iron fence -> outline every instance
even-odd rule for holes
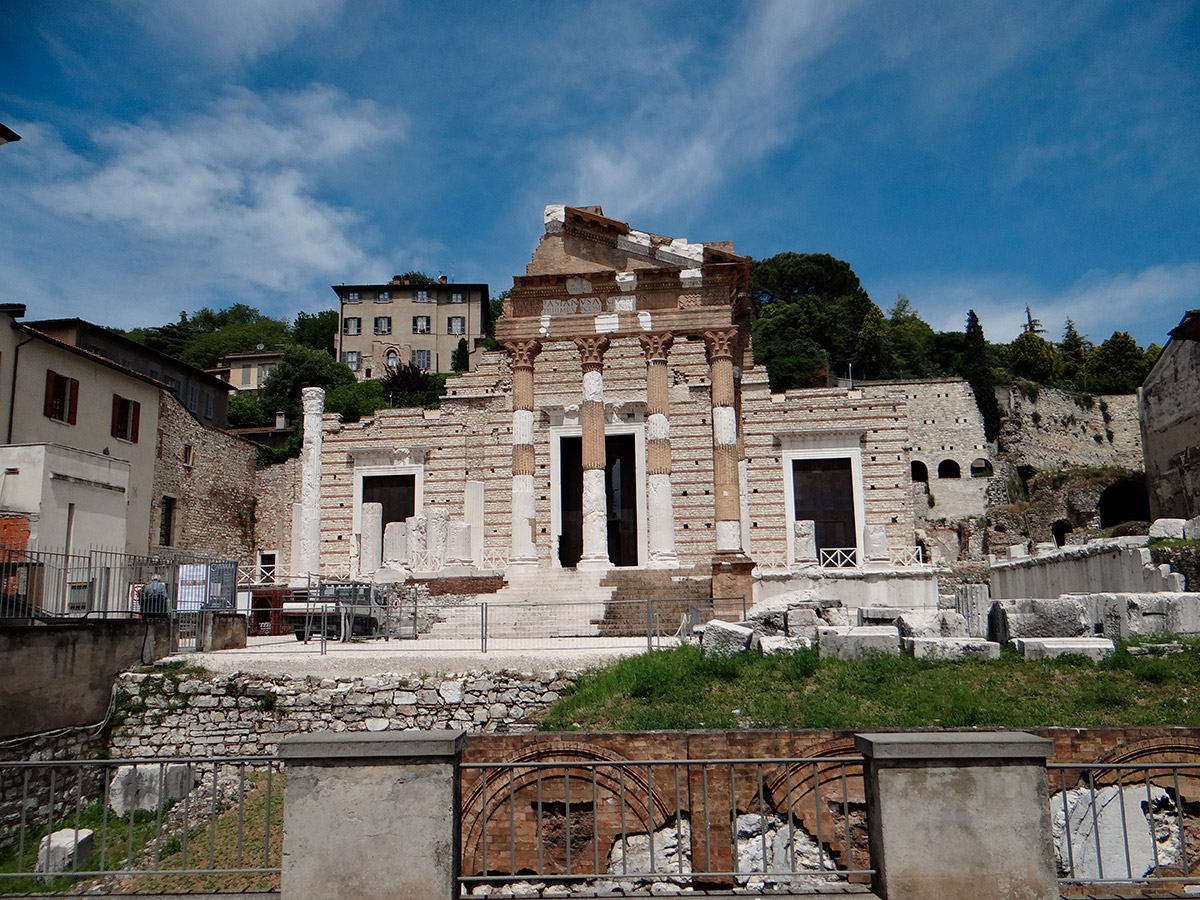
[[[627,888],[662,882],[674,888],[710,889],[722,886],[798,890],[830,883],[870,881],[861,757],[631,761],[584,760],[461,764],[462,866],[459,882],[465,894],[484,884],[510,884],[517,881],[568,884],[576,897],[591,888],[611,892],[613,882]]]
[[[1048,765],[1056,862],[1060,878],[1065,885],[1180,882],[1197,885],[1200,881],[1200,763],[1169,762],[1161,764],[1056,764]]]
[[[236,891],[259,887],[277,887],[281,864],[283,783],[280,763],[272,757],[245,757],[0,762],[0,891],[85,889],[119,888],[120,892],[187,886]]]

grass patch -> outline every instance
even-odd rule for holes
[[[202,666],[194,664],[182,659],[173,659],[137,668],[138,673],[171,675],[176,676],[191,676],[208,677],[214,673]]]
[[[814,649],[770,656],[705,657],[697,647],[688,646],[636,656],[586,674],[573,689],[547,710],[539,726],[544,730],[629,730],[745,728],[1085,727],[1107,725],[1200,725],[1200,641],[1175,639],[1185,644],[1185,652],[1160,657],[1131,655],[1123,644],[1104,664],[1069,656],[1043,662],[1026,662],[1007,648],[999,661],[941,662],[877,655],[858,661],[821,660]]]

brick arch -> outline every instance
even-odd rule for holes
[[[1190,800],[1200,800],[1200,770],[1182,770],[1173,776],[1169,771],[1172,765],[1180,763],[1200,764],[1200,736],[1166,735],[1159,737],[1150,737],[1123,743],[1097,758],[1095,770],[1067,770],[1065,784],[1068,789],[1077,786],[1086,772],[1093,772],[1095,786],[1107,786],[1118,783],[1117,772],[1103,769],[1104,764],[1129,764],[1143,766],[1149,770],[1151,781],[1173,789],[1177,781],[1180,792]],[[1145,777],[1142,772],[1122,773],[1121,780],[1127,784],[1132,780],[1140,784]],[[1051,792],[1062,790],[1064,781],[1062,775],[1055,773],[1051,778]]]
[[[571,842],[573,874],[591,874],[598,854],[602,870],[613,841],[620,838],[622,827],[619,815],[623,797],[625,813],[624,829],[626,834],[648,833],[661,828],[678,813],[672,794],[642,767],[605,767],[592,764],[626,762],[627,758],[601,747],[580,742],[561,740],[540,745],[505,761],[506,768],[495,770],[463,770],[462,829],[462,871],[483,874],[485,830],[487,835],[487,861],[489,872],[510,874],[536,870],[538,861],[536,806],[540,790],[544,821],[547,809],[556,811],[568,798],[573,805]],[[565,874],[565,832],[559,835],[543,823],[543,871],[552,874]],[[541,769],[536,763],[557,763],[553,768]],[[573,769],[570,763],[588,763]],[[653,774],[663,767],[651,767]],[[569,782],[570,797],[565,796]]]

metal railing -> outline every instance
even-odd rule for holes
[[[191,758],[0,762],[0,890],[60,889],[86,881],[97,884],[119,878],[122,891],[156,889],[185,882],[172,876],[205,876],[208,889],[233,890],[277,886],[281,863],[283,783],[280,762],[270,757]],[[201,884],[193,877],[185,883],[189,886]]]
[[[819,564],[822,568],[852,568],[857,567],[857,548],[820,548],[818,552]]]
[[[459,880],[465,893],[480,885],[525,881],[566,883],[577,896],[597,881],[625,883],[625,888],[656,882],[710,889],[724,884],[753,888],[788,887],[794,890],[829,882],[866,881],[870,877],[860,757],[828,758],[462,763],[462,870]]]
[[[1200,797],[1200,763],[1169,762],[1161,764],[1052,764],[1048,766],[1056,860],[1061,883],[1070,884],[1153,882],[1183,882],[1200,885],[1200,820],[1196,815],[1196,804]]]
[[[913,547],[897,550],[890,550],[889,555],[891,564],[898,567],[903,567],[918,566],[923,564],[922,552],[920,547]]]

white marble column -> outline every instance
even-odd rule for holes
[[[647,436],[646,447],[648,480],[647,491],[647,520],[649,544],[649,568],[677,568],[679,563],[675,548],[673,501],[671,478],[672,466],[670,436],[667,354],[673,342],[672,334],[651,334],[640,336],[647,367]]]
[[[293,549],[293,577],[299,578],[320,572],[321,511],[320,500],[322,425],[325,393],[323,389],[313,387],[302,389],[303,423],[304,430],[301,457],[301,477],[299,505],[294,511],[295,526],[292,530],[297,544]]]
[[[504,344],[510,354],[513,371],[513,434],[511,533],[510,555],[508,565],[510,569],[536,569],[538,565],[536,538],[537,526],[534,487],[535,464],[534,443],[534,394],[533,371],[534,359],[542,347],[538,341],[518,341]]]
[[[609,568],[607,498],[605,479],[605,438],[603,376],[603,356],[609,345],[608,338],[589,337],[574,339],[581,356],[583,391],[581,408],[583,489],[583,543],[582,556],[577,566],[580,570],[603,570]]]

